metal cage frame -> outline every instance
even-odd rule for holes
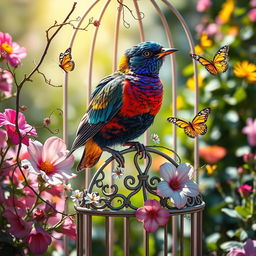
[[[202,211],[205,204],[201,201],[200,206],[192,206],[192,208],[187,207],[191,212],[191,255],[196,256],[202,255]],[[92,211],[88,211],[85,207],[79,208],[75,208],[78,212],[78,246],[77,255],[92,255],[90,244],[85,251],[81,245],[86,240],[91,239],[91,233],[88,231],[92,229],[91,215]],[[102,9],[97,20],[101,21],[111,1],[115,1],[117,5],[116,21],[114,31],[113,64],[112,69],[114,72],[117,68],[117,53],[119,42],[119,35],[122,11],[124,0],[105,0]],[[170,213],[172,216],[172,256],[177,255],[178,247],[178,235],[179,225],[182,229],[184,225],[184,215],[188,210],[181,211],[170,209]],[[194,53],[194,44],[192,36],[188,27],[183,17],[169,0],[160,0],[161,3],[177,18],[183,29],[187,39],[189,47],[191,53]],[[69,74],[65,72],[63,91],[63,138],[68,145],[68,94]],[[171,65],[170,71],[171,75],[172,105],[172,115],[176,117],[177,111],[177,86],[176,63],[175,55],[170,55]],[[95,28],[91,44],[88,65],[88,81],[86,89],[89,96],[92,91],[92,81],[93,67],[95,47],[100,26]],[[156,0],[148,0],[148,4],[152,4],[157,14],[160,18],[166,37],[169,47],[174,47],[173,38],[167,20],[158,4]],[[140,17],[141,13],[139,4],[142,3],[137,0],[133,0],[128,3],[133,4],[137,17],[138,26],[140,41],[145,41],[145,36],[143,23]],[[109,232],[107,235],[108,244],[107,245],[107,255],[113,255],[113,246],[112,242],[113,232],[113,224],[111,216],[106,216],[106,225]],[[196,61],[192,59],[193,63],[195,86],[194,113],[198,112],[199,89],[198,84],[198,73]],[[104,0],[92,0],[92,3],[82,16],[76,28],[81,28],[85,19],[96,5]],[[194,147],[194,167],[197,171],[199,164],[199,155],[198,157],[199,145],[198,138],[195,138]],[[171,144],[175,152],[177,149],[177,138],[176,127],[173,125],[172,129],[173,137]],[[91,171],[86,169],[85,185],[88,189],[91,178]],[[69,44],[71,48],[74,44],[79,30],[77,29],[72,34]],[[146,244],[148,240],[148,236],[145,231],[144,239],[145,243],[145,255],[149,255]],[[129,255],[128,242],[127,242],[124,249],[125,255]],[[124,216],[124,224],[128,229],[128,220],[129,216]],[[69,255],[68,253],[67,240],[64,247],[65,256]],[[147,146],[148,143],[148,135],[146,131],[144,141]],[[165,255],[167,255],[167,245],[165,242]],[[196,171],[195,180],[198,182],[198,174]],[[165,235],[168,232],[167,227],[165,227]],[[183,249],[180,250],[180,255],[183,255]],[[112,161],[110,157],[107,162]],[[125,154],[128,151],[121,151]],[[127,235],[123,238],[127,240]],[[184,247],[180,243],[180,248]],[[152,154],[151,149],[148,149]]]

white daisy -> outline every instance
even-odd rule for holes
[[[155,133],[151,135],[151,138],[154,143],[159,144],[160,143],[160,139],[158,135],[158,134]]]
[[[98,204],[100,199],[100,195],[99,197],[98,193],[94,192],[90,193],[92,194],[88,193],[87,193],[84,199],[85,199],[85,204],[91,204],[93,203]]]
[[[121,179],[124,174],[124,168],[118,167],[117,167],[113,169],[112,172],[112,177],[115,179]]]

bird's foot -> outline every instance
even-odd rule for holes
[[[141,156],[140,159],[145,158],[146,158],[147,154],[146,148],[145,148],[144,144],[142,144],[138,142],[128,142],[124,145],[127,146],[134,147],[139,155]]]
[[[111,154],[112,154],[112,156],[117,162],[119,166],[119,167],[124,168],[124,165],[125,161],[123,156],[120,152],[115,150],[108,147],[104,147],[103,149],[102,147],[102,150],[107,152]]]

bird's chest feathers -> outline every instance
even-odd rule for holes
[[[147,83],[133,83],[128,80],[126,80],[123,91],[123,103],[119,114],[123,116],[131,117],[147,113],[151,115],[156,115],[159,111],[161,106],[162,100],[163,91],[162,86],[160,80],[151,84],[150,85],[150,81]]]

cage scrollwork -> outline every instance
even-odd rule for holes
[[[133,198],[141,192],[144,202],[149,199],[156,198],[161,203],[162,207],[169,209],[171,215],[173,215],[187,211],[191,212],[200,210],[205,206],[201,195],[200,194],[196,197],[187,197],[187,202],[184,209],[178,209],[174,207],[169,198],[163,198],[157,194],[157,184],[162,180],[155,172],[151,175],[151,169],[154,156],[158,156],[163,157],[166,161],[171,163],[177,167],[180,161],[180,159],[176,162],[173,158],[159,150],[160,147],[148,146],[146,149],[146,158],[143,166],[139,162],[141,159],[140,154],[135,149],[131,148],[126,149],[119,152],[123,155],[133,154],[133,158],[132,161],[134,166],[130,169],[135,170],[135,174],[130,174],[127,169],[124,175],[125,177],[121,179],[121,184],[117,185],[109,180],[106,174],[106,167],[111,164],[114,159],[113,157],[108,158],[105,162],[95,173],[86,191],[84,191],[84,197],[85,198],[87,194],[97,193],[95,194],[100,197],[98,203],[86,203],[84,199],[79,206],[75,206],[77,211],[84,211],[91,212],[91,214],[104,215],[108,214],[110,215],[117,211],[119,216],[121,215],[126,216],[127,214],[134,215],[137,209],[136,202]],[[175,153],[175,152],[171,150],[169,151]]]

